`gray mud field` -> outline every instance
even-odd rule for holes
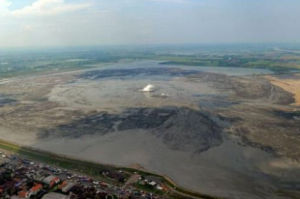
[[[292,94],[274,85],[265,78],[265,74],[271,75],[270,71],[258,69],[203,67],[194,67],[162,65],[154,61],[138,61],[140,62],[114,64],[100,69],[26,78],[12,81],[0,85],[0,138],[65,155],[98,162],[130,167],[138,164],[147,170],[168,176],[181,186],[194,191],[229,198],[290,198],[283,193],[300,191],[300,138],[299,107],[290,105],[295,101]],[[143,88],[150,84],[154,86],[152,92],[142,92]]]

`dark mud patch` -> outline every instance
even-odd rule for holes
[[[223,97],[223,98],[215,96],[216,97],[199,97],[199,107],[204,108],[210,109],[223,108],[228,108],[232,106],[240,104],[240,102],[238,101],[233,101],[226,98],[228,97]]]
[[[178,77],[191,75],[196,74],[201,72],[194,70],[185,70],[178,68],[134,68],[132,69],[110,69],[100,70],[90,71],[80,75],[79,77],[81,78],[94,80],[98,79],[109,78],[142,78],[154,76],[174,77]]]
[[[0,107],[7,105],[13,104],[17,102],[16,100],[7,96],[3,95],[0,94]]]
[[[277,116],[281,117],[285,119],[292,120],[300,120],[300,111],[281,111],[277,110],[273,112],[275,116]]]
[[[234,134],[235,138],[235,143],[241,146],[246,147],[250,147],[258,149],[273,155],[276,155],[276,149],[275,149],[271,146],[264,144],[259,143],[249,139],[248,137],[250,133],[250,130],[247,128],[242,127],[236,129]]]
[[[43,129],[39,134],[40,139],[55,137],[79,138],[86,135],[103,135],[114,132],[118,132],[141,129],[148,130],[148,132],[162,139],[165,144],[170,148],[176,150],[199,152],[205,151],[212,147],[218,146],[223,143],[222,133],[227,124],[224,120],[217,116],[212,114],[181,107],[164,107],[160,108],[131,108],[126,110],[119,114],[112,114],[105,112],[103,112],[88,116],[82,119],[72,121],[71,123],[58,126],[52,129]]]
[[[219,146],[223,142],[222,135],[223,130],[226,126],[228,124],[219,118],[219,117],[206,112],[202,112],[182,108],[184,109],[178,109],[177,113],[170,118],[155,130],[156,135],[162,138],[163,142],[168,145],[172,149],[176,150],[193,151],[197,153],[205,151],[215,146]]]
[[[276,155],[276,151],[273,147],[261,144],[257,142],[251,141],[251,140],[246,137],[248,136],[242,135],[240,137],[241,142],[239,142],[239,144],[246,147],[247,146],[248,146],[259,149],[268,153],[273,154],[271,155]]]
[[[274,75],[277,79],[278,78],[284,80],[284,79],[288,79],[299,80],[300,78],[300,73],[284,73],[286,74]]]

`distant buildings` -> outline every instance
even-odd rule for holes
[[[95,180],[90,177],[73,173],[70,171],[31,161],[12,155],[8,155],[2,154],[6,156],[0,156],[0,198],[22,199],[26,198],[45,199],[76,199],[91,198],[108,199],[112,198],[117,199],[126,199],[130,198],[135,199],[161,199],[161,197],[155,195],[137,188],[133,184],[125,188],[122,186],[119,187],[113,184],[123,185],[130,175],[120,170],[99,170],[99,174],[115,183],[112,184],[99,180]],[[139,180],[155,189],[159,190],[163,189],[158,178],[147,176]]]

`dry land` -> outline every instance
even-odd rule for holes
[[[295,103],[293,103],[297,106],[300,106],[300,75],[298,74],[292,74],[294,75],[286,76],[282,76],[284,77],[279,76],[279,77],[274,76],[272,77],[268,76],[267,78],[271,81],[271,83],[282,88],[287,91],[293,94],[295,99]]]

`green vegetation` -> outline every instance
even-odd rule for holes
[[[23,75],[21,76],[34,74],[60,72],[67,71],[79,69],[86,69],[95,67],[96,63],[98,65],[110,63],[118,61],[118,59],[113,57],[102,57],[94,58],[87,55],[83,55],[74,52],[58,54],[53,54],[50,52],[49,54],[45,53],[40,54],[38,53],[26,53],[25,55],[17,53],[12,55],[0,56],[0,78],[5,78]],[[87,58],[76,58],[77,57],[85,57]]]
[[[271,70],[275,72],[286,72],[294,70],[300,70],[300,60],[298,59],[291,59],[287,56],[279,53],[279,54],[274,56],[274,58],[268,58],[267,54],[266,56],[260,55],[249,55],[245,54],[230,56],[226,55],[220,56],[220,55],[213,57],[204,57],[206,56],[196,58],[192,57],[183,56],[165,57],[168,61],[163,62],[162,64],[184,65],[193,66],[206,66],[229,67],[235,67],[254,68],[267,69]],[[164,59],[164,57],[160,58]],[[300,54],[299,57],[300,58]]]
[[[159,195],[163,195],[165,193],[162,191],[158,190],[154,187],[150,185],[146,184],[144,185],[137,183],[136,182],[135,187],[136,187],[141,190],[143,190],[147,192],[151,192]]]
[[[147,47],[126,48],[122,47],[108,48],[65,49],[35,50],[0,53],[0,78],[4,78],[22,75],[27,75],[45,73],[49,73],[82,69],[86,69],[98,67],[110,63],[115,63],[121,60],[139,60],[148,59],[160,61],[164,64],[199,66],[237,67],[258,68],[269,69],[276,72],[287,72],[293,70],[300,70],[300,50],[284,50],[271,48],[255,47],[244,47],[228,46],[227,48],[220,46],[211,47],[213,46],[200,47],[202,46],[186,47],[182,47],[155,47],[151,48]]]

